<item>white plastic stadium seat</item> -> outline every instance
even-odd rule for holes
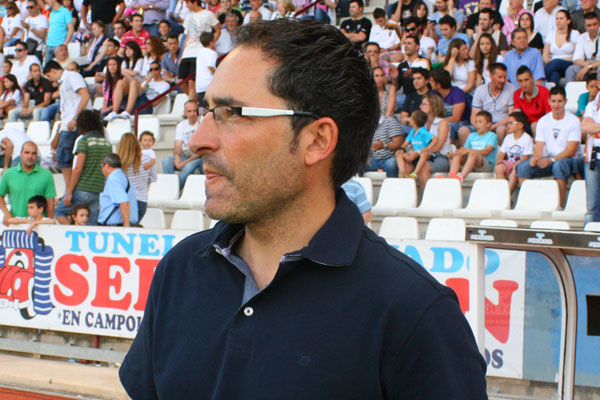
[[[501,218],[523,220],[535,220],[548,219],[551,215],[552,211],[556,211],[559,206],[559,191],[557,182],[552,179],[533,179],[524,181],[520,189],[516,205],[514,209],[501,211]]]
[[[509,209],[511,200],[508,180],[502,179],[479,179],[474,182],[466,208],[453,210],[453,216],[459,218],[491,218],[500,215],[500,211]]]
[[[451,215],[453,209],[457,209],[462,207],[462,189],[460,183],[457,179],[429,179],[426,184],[421,203],[417,208],[413,208],[401,209],[397,214],[418,217],[441,217]]]
[[[144,228],[151,229],[165,229],[166,227],[165,218],[163,210],[158,208],[147,208],[146,212],[140,223]]]
[[[530,224],[530,228],[534,229],[555,230],[570,230],[570,226],[568,222],[564,221],[544,220],[537,220],[539,221],[534,221]]]
[[[464,241],[466,234],[466,224],[464,220],[455,218],[432,218],[430,221],[426,231],[425,240],[434,240],[457,241]]]
[[[16,121],[18,122],[7,122],[3,125],[3,129],[13,129],[18,130],[24,132],[26,131],[25,127],[25,123],[20,121]]]
[[[68,53],[68,54],[71,59],[78,58],[81,56],[81,44],[78,42],[72,42],[67,45]]]
[[[59,199],[64,196],[66,189],[66,187],[64,177],[62,174],[52,174],[54,182],[57,198],[60,198]]]
[[[50,123],[47,121],[31,121],[27,129],[27,134],[36,144],[41,145],[46,145],[50,143]]]
[[[485,219],[480,221],[480,225],[482,226],[497,227],[506,227],[517,228],[518,226],[517,222],[512,220],[504,219]]]
[[[171,229],[189,230],[200,231],[204,230],[204,220],[203,213],[198,210],[176,210],[173,216],[171,225]]]
[[[52,141],[55,136],[59,131],[59,129],[62,123],[60,120],[56,120],[52,126],[52,128],[50,136],[50,142]]]
[[[362,185],[367,197],[368,201],[372,204],[373,204],[373,187],[372,182],[370,178],[360,177],[355,177],[354,179]]]
[[[396,240],[411,239],[419,239],[419,231],[417,219],[409,217],[385,217],[382,222],[379,232],[379,236],[380,236],[391,242]]]
[[[93,104],[93,109],[97,111],[101,111],[104,106],[105,99],[101,96],[98,96],[94,99]]]
[[[170,114],[175,115],[181,118],[184,114],[185,104],[188,100],[188,95],[183,93],[180,93],[175,96],[172,109],[170,113]]]
[[[205,185],[206,175],[192,174],[187,177],[180,199],[176,200],[165,201],[162,203],[165,208],[172,209],[202,209],[206,200],[205,189]]]
[[[384,216],[391,216],[396,215],[398,210],[404,208],[412,208],[416,207],[417,201],[417,193],[415,180],[408,178],[386,178],[382,183],[378,198],[377,203],[372,209],[373,215]]]
[[[179,195],[179,177],[175,174],[157,174],[157,181],[151,184],[148,195],[148,205],[151,207],[162,207],[163,202],[177,199]]]
[[[552,211],[552,220],[573,221],[583,222],[585,219],[585,215],[587,211],[586,188],[584,180],[576,180],[571,185],[564,210],[560,211]]]
[[[157,105],[153,107],[153,115],[158,115],[169,114],[171,107],[171,101],[169,96],[165,96],[161,102]]]
[[[589,222],[585,225],[584,230],[585,231],[600,232],[600,222]]]
[[[138,137],[145,131],[149,131],[153,133],[155,138],[155,142],[161,141],[160,132],[160,123],[158,118],[149,116],[147,117],[142,117],[138,118]]]
[[[565,88],[567,99],[567,103],[565,107],[568,112],[574,113],[577,111],[578,105],[578,101],[579,97],[582,93],[586,92],[586,82],[580,81],[574,81],[567,83]]]
[[[111,144],[118,144],[122,136],[126,133],[132,132],[131,123],[130,119],[121,118],[117,118],[110,121],[107,126],[106,129],[108,133],[108,137]]]

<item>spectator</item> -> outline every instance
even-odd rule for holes
[[[448,15],[440,18],[439,25],[442,37],[438,40],[438,61],[443,62],[446,56],[450,42],[455,39],[461,39],[465,43],[469,44],[470,43],[469,39],[467,35],[463,33],[457,33],[457,27],[455,19]]]
[[[44,65],[46,65],[49,61],[54,59],[56,47],[62,44],[66,46],[70,42],[75,30],[71,12],[62,5],[62,0],[46,0],[51,9],[49,16],[49,25],[46,44],[45,46]]]
[[[428,17],[429,11],[427,4],[422,0],[417,0],[413,8],[411,17],[409,17],[403,22],[403,26],[407,27],[409,20],[416,20],[416,24],[420,29],[426,36],[431,37],[432,36],[431,29],[434,29],[435,21],[430,21]],[[391,19],[395,22],[399,22],[398,21]],[[432,25],[431,27],[428,25]]]
[[[100,213],[98,219],[99,225],[108,226],[123,226],[128,227],[134,225],[139,221],[138,216],[138,207],[134,188],[121,168],[121,162],[117,154],[109,153],[102,158],[102,171],[106,179],[103,192],[100,195]]]
[[[225,26],[221,30],[221,34],[218,39],[216,43],[216,50],[219,56],[223,56],[230,52],[233,48],[233,40],[232,38],[235,33],[239,23],[239,17],[233,13],[228,13],[225,19]]]
[[[167,43],[167,39],[169,35],[170,35],[172,30],[171,28],[171,24],[166,20],[161,20],[158,26],[159,33],[159,37],[163,43],[166,49]]]
[[[94,76],[97,69],[97,65],[104,59],[107,51],[104,43],[108,38],[105,34],[105,25],[100,21],[94,21],[91,26],[92,35],[92,39],[87,42],[84,46],[83,55],[85,56],[87,64],[84,68],[84,72],[83,77]]]
[[[597,6],[595,0],[580,0],[581,9],[580,8],[573,12],[571,16],[572,18],[573,29],[575,29],[582,34],[586,32],[584,15],[591,12],[596,14],[600,20],[600,10]]]
[[[15,167],[20,163],[21,159],[19,150],[22,149],[24,144],[32,140],[24,131],[14,128],[6,128],[0,131],[0,143],[4,151],[3,157],[4,161],[3,170],[5,171],[10,167]],[[37,148],[36,153],[37,155]]]
[[[490,82],[490,75],[489,66],[503,61],[503,56],[499,54],[498,48],[493,38],[490,34],[484,33],[478,37],[477,42],[474,46],[475,49],[474,54],[474,62],[476,73],[476,87],[477,87]]]
[[[156,164],[156,154],[153,148],[155,142],[155,138],[153,133],[149,131],[144,131],[139,135],[139,140],[141,148],[142,155],[142,159],[146,158],[150,161],[142,164],[145,169],[149,169]]]
[[[139,14],[133,14],[131,17],[131,29],[125,32],[121,38],[120,43],[121,50],[119,55],[123,56],[125,53],[125,47],[128,42],[133,41],[138,45],[141,50],[145,49],[145,43],[147,38],[151,36],[151,35],[148,31],[144,29],[143,21],[144,21],[143,17]],[[115,25],[115,34],[118,28]]]
[[[514,103],[513,98],[516,87],[507,81],[507,73],[506,66],[501,63],[497,63],[490,66],[490,75],[491,79],[489,83],[477,88],[472,103],[471,122],[474,126],[475,119],[480,111],[487,111],[492,116],[492,126],[488,129],[495,132],[497,136],[497,142],[501,144],[506,134],[509,116],[514,110]],[[463,127],[459,132],[459,137],[463,144],[470,133]]]
[[[215,50],[216,45],[214,35],[210,32],[203,32],[200,36],[200,41],[203,47],[198,50],[196,62],[196,76],[195,85],[197,100],[199,103],[203,104],[204,94],[211,81],[216,69],[216,64],[218,56],[217,52]]]
[[[423,28],[421,26],[417,17],[412,17],[407,20],[402,42],[403,44],[409,36],[415,37],[419,39],[419,46],[418,55],[431,61],[435,61],[435,54],[437,46],[436,42],[430,37],[424,34]]]
[[[5,169],[0,184],[0,208],[4,214],[3,221],[5,226],[11,217],[27,217],[27,202],[32,196],[40,195],[47,199],[48,203],[48,207],[45,214],[50,218],[54,218],[54,200],[56,193],[52,174],[47,170],[42,168],[36,163],[38,154],[37,146],[34,142],[29,140],[22,144],[20,152],[20,163],[16,166],[9,169]],[[7,206],[4,197],[8,194],[10,202],[10,212]]]
[[[66,71],[55,61],[49,61],[44,68],[44,74],[53,82],[61,82],[59,91],[60,95],[60,108],[61,124],[59,132],[54,138],[52,144],[52,148],[56,149],[56,159],[58,168],[60,169],[65,179],[65,183],[68,187],[71,176],[71,169],[73,162],[73,149],[74,143],[78,135],[76,128],[76,116],[80,114],[84,109],[91,109],[90,95],[85,82],[82,76],[76,72]]]
[[[359,45],[364,44],[369,38],[372,25],[371,21],[363,15],[364,4],[363,0],[350,0],[350,19],[343,20],[340,26],[340,28],[343,34],[352,42]]]
[[[400,27],[396,24],[390,24],[385,14],[384,10],[380,8],[376,8],[373,13],[373,17],[375,20],[375,24],[372,28],[369,37],[369,42],[375,42],[379,45],[381,52],[394,51],[401,48],[401,43],[397,31]]]
[[[158,25],[161,20],[165,19],[167,10],[169,7],[169,0],[132,0],[133,4],[131,8],[136,10],[140,10],[143,15],[143,28],[150,33],[150,35],[158,37],[159,36]]]
[[[465,42],[460,39],[453,39],[448,48],[448,52],[444,61],[444,69],[448,71],[452,78],[451,84],[461,89],[466,93],[471,93],[475,87],[476,73],[474,62],[469,57],[469,49]]]
[[[596,73],[589,73],[586,77],[586,86],[587,92],[582,93],[579,97],[578,102],[578,109],[575,115],[579,117],[583,117],[586,109],[587,105],[593,102],[600,88],[598,80]]]
[[[560,78],[564,77],[567,69],[572,64],[573,56],[579,35],[578,31],[572,29],[572,25],[570,15],[567,10],[564,9],[557,11],[555,24],[556,28],[549,33],[548,38],[543,51],[543,59],[545,63],[545,74],[548,81],[558,85]]]
[[[84,204],[77,204],[72,207],[70,217],[72,221],[73,225],[82,226],[87,225],[90,215],[90,210],[88,206]]]
[[[585,159],[585,175],[587,203],[587,212],[585,216],[585,223],[594,222],[600,222],[600,167],[598,164],[599,155],[598,148],[600,145],[600,123],[599,100],[597,95],[593,101],[587,105],[582,123],[582,133],[587,136]]]
[[[160,64],[163,55],[167,51],[163,45],[162,41],[158,37],[150,36],[146,41],[146,47],[144,51],[143,65],[142,70],[143,76],[148,76],[151,63],[155,61]]]
[[[495,168],[495,179],[507,179],[509,183],[510,194],[516,189],[518,182],[516,171],[517,165],[528,160],[533,153],[533,141],[530,135],[525,133],[525,128],[528,123],[527,116],[523,113],[518,111],[510,114],[508,125],[508,134],[501,145]]]
[[[192,152],[189,147],[189,140],[198,127],[199,120],[198,111],[198,103],[193,100],[189,100],[185,103],[184,114],[185,120],[178,123],[176,129],[174,151],[174,155],[164,158],[162,162],[163,173],[170,174],[174,174],[176,170],[180,171],[179,178],[179,188],[182,189],[188,176],[196,171],[202,174],[202,158],[197,154]]]
[[[487,8],[480,11],[479,23],[476,28],[476,30],[471,37],[474,42],[471,47],[470,56],[474,57],[475,52],[479,47],[479,39],[483,33],[489,34],[493,39],[498,48],[499,51],[502,56],[509,50],[509,46],[506,37],[499,29],[495,29],[492,18],[494,14],[494,10],[490,8]]]
[[[402,25],[402,26],[406,26],[406,20],[414,15],[415,8],[419,0],[401,0],[402,2],[401,7],[397,8],[400,2],[393,3],[388,5],[387,12],[391,19],[396,22]]]
[[[4,89],[0,96],[0,118],[6,118],[10,111],[21,108],[23,104],[23,95],[21,89],[15,76],[11,74],[7,74],[3,79],[3,83]]]
[[[500,30],[503,24],[502,17],[498,11],[494,8],[494,4],[492,0],[479,0],[477,7],[478,11],[473,13],[468,16],[466,24],[466,32],[471,40],[479,24],[479,17],[481,11],[487,9],[491,9],[490,24],[494,30]],[[508,34],[504,34],[505,38]]]
[[[145,168],[144,165],[153,161],[148,155],[143,154],[140,144],[135,135],[131,133],[127,133],[121,137],[120,141],[117,147],[117,154],[121,161],[121,168],[135,189],[139,218],[140,221],[145,215],[147,208],[149,184],[157,180],[157,175],[155,167]]]
[[[56,222],[53,218],[44,217],[44,213],[46,212],[48,202],[43,196],[38,195],[31,197],[28,201],[28,206],[27,210],[28,216],[27,218],[15,217],[8,218],[7,224],[29,224],[26,232],[29,236],[36,226],[42,224],[55,224]]]
[[[82,20],[88,30],[92,31],[92,27],[87,20],[88,20],[88,14],[91,10],[91,21],[95,22],[99,21],[103,23],[105,27],[105,32],[108,37],[114,36],[114,32],[113,25],[123,16],[125,9],[125,2],[122,0],[83,0],[81,11]]]
[[[28,55],[27,50],[27,44],[21,41],[17,41],[15,48],[15,58],[12,65],[10,73],[16,77],[18,82],[21,87],[25,84],[30,77],[30,67],[35,64],[39,65],[40,63],[36,56]]]
[[[83,110],[77,117],[77,130],[82,134],[77,141],[75,148],[76,159],[71,178],[66,188],[65,194],[56,209],[56,216],[59,223],[64,224],[70,224],[68,217],[71,213],[71,207],[77,205],[85,205],[91,210],[87,225],[93,225],[97,223],[99,208],[99,194],[104,188],[104,178],[101,167],[101,162],[104,156],[112,151],[112,145],[105,139],[104,130],[99,114],[93,110]]]
[[[39,4],[36,0],[27,0],[27,8],[29,13],[22,24],[23,30],[21,38],[23,42],[28,43],[28,47],[30,54],[32,51],[41,63],[42,57],[42,53],[47,36],[48,30],[48,19],[41,12]]]
[[[401,113],[400,120],[404,126],[409,126],[409,117],[414,111],[419,110],[422,101],[426,94],[430,93],[431,89],[429,83],[430,74],[428,70],[423,68],[416,68],[412,70],[413,84],[415,90],[407,95],[401,108]],[[408,134],[408,130],[403,127],[405,133]],[[394,101],[395,103],[395,96]]]
[[[294,4],[292,0],[277,0],[277,7],[276,11],[271,14],[271,20],[282,18],[291,18],[295,10]]]
[[[533,79],[531,72],[526,66],[521,66],[517,71],[517,81],[520,87],[513,95],[513,100],[516,111],[521,111],[527,116],[531,131],[535,136],[537,124],[540,118],[547,114],[551,111],[549,100],[549,91],[544,85],[536,84]]]
[[[465,20],[465,16],[463,11],[458,9],[454,8],[454,0],[436,0],[435,4],[437,11],[431,15],[431,19],[436,23],[433,37],[435,39],[441,39],[442,35],[440,23],[442,18],[446,16],[452,17],[455,21],[456,30],[460,30],[462,27]],[[468,36],[464,43],[469,43]]]
[[[402,88],[404,96],[407,96],[415,91],[412,80],[412,71],[416,68],[421,68],[429,70],[431,64],[428,59],[420,57],[419,54],[420,43],[418,38],[413,36],[407,36],[404,41],[404,60],[398,64],[397,68],[395,67],[390,68],[390,77],[396,80],[397,89]],[[404,100],[400,101],[397,101],[397,106],[402,107]]]
[[[450,138],[455,141],[458,139],[458,132],[461,127],[465,126],[469,126],[471,111],[471,103],[464,92],[460,89],[451,85],[451,78],[449,72],[443,69],[435,69],[431,71],[430,82],[433,90],[437,92],[442,98],[445,105],[446,113],[446,119],[450,126]]]
[[[252,11],[258,11],[261,15],[263,20],[267,21],[271,19],[271,11],[267,8],[262,5],[264,1],[260,0],[250,0],[249,3],[251,8],[245,16],[242,24],[248,24],[250,21],[250,15]],[[189,8],[189,2],[188,5]]]
[[[68,65],[74,61],[69,57],[68,49],[66,45],[62,44],[61,45],[55,47],[55,57],[53,60],[59,63],[63,69],[67,69]]]
[[[402,130],[400,125],[394,117],[389,117],[381,116],[377,128],[374,134],[371,148],[372,152],[366,167],[366,171],[373,171],[384,170],[387,177],[398,177],[398,168],[395,156],[395,151],[400,149],[405,140],[402,134]]]
[[[521,17],[524,13],[528,13],[531,17],[530,11],[523,7],[523,0],[508,0],[508,5],[507,12],[503,19],[503,23],[502,31],[507,39],[509,45],[511,44],[512,32],[520,25],[520,21]]]
[[[573,64],[568,67],[565,74],[566,83],[577,80],[579,81],[584,80],[586,74],[590,72],[596,72],[600,65],[599,57],[597,47],[600,24],[598,16],[594,13],[588,13],[584,15],[585,21],[585,26],[586,32],[578,37],[573,55]]]
[[[257,10],[251,10],[247,15],[248,19],[249,17],[248,23],[251,23],[258,22],[262,21],[262,14]]]
[[[375,82],[378,88],[379,97],[380,111],[381,115],[388,116],[393,116],[395,108],[396,102],[396,91],[395,86],[386,83],[387,79],[383,70],[381,67],[376,67],[372,69],[374,77]]]
[[[121,65],[123,75],[126,79],[128,85],[132,80],[136,80],[141,82],[144,78],[144,70],[143,72],[144,63],[142,51],[135,41],[131,41],[126,44],[125,49],[125,56]]]
[[[411,130],[401,148],[395,154],[399,172],[398,176],[401,178],[409,177],[415,179],[419,176],[418,175],[426,163],[430,155],[425,149],[431,144],[437,141],[437,138],[428,131],[425,125],[427,123],[428,117],[426,113],[420,110],[416,110],[411,114],[410,121]]]
[[[541,53],[537,50],[528,46],[527,37],[527,32],[522,28],[518,28],[513,31],[512,36],[513,50],[508,51],[505,55],[503,61],[506,66],[508,80],[514,85],[518,86],[516,75],[517,70],[520,66],[524,65],[528,67],[537,83],[542,84],[545,77],[543,61]]]
[[[2,35],[0,35],[1,41],[3,47],[12,46],[18,41],[19,41],[22,35],[22,26],[23,18],[18,7],[14,2],[10,1],[6,7],[7,12],[7,16],[3,18],[1,25],[2,31],[1,29]]]
[[[52,118],[46,109],[52,102],[51,95],[56,90],[48,79],[42,76],[41,68],[39,64],[32,64],[30,67],[30,74],[31,78],[25,84],[23,88],[23,105],[21,110],[14,109],[9,112],[8,117],[8,121],[17,121],[17,119],[32,119],[35,121],[41,120],[50,122]],[[30,100],[34,100],[34,106],[30,108],[29,104]]]
[[[543,7],[536,11],[534,19],[535,20],[535,24],[538,28],[538,32],[542,35],[543,42],[546,43],[549,41],[549,36],[554,28],[553,22],[555,22],[557,13],[560,9],[561,10],[565,9],[559,5],[560,0],[543,0]]]
[[[531,13],[527,12],[522,14],[519,18],[519,22],[518,27],[524,29],[527,34],[527,39],[529,47],[542,51],[544,46],[544,42],[540,33],[535,30],[534,18]],[[511,43],[513,46],[514,48],[514,43]],[[511,35],[514,33],[514,29]]]
[[[110,38],[106,40],[104,44],[105,50],[105,55],[103,59],[97,64],[96,72],[94,76],[96,83],[102,83],[105,77],[105,72],[108,60],[111,58],[116,58],[120,66],[123,61],[122,57],[118,56],[120,46],[119,42],[115,39]]]
[[[127,30],[127,28],[123,20],[118,20],[113,24],[113,28],[114,34],[113,39],[117,40],[120,43]]]
[[[519,164],[517,168],[517,176],[521,185],[526,179],[538,178],[553,175],[558,184],[560,196],[560,206],[564,205],[567,182],[572,175],[578,172],[574,157],[581,141],[581,124],[578,118],[569,112],[565,111],[566,97],[565,90],[560,85],[550,89],[550,104],[552,111],[540,119],[538,123],[535,138],[535,146],[534,153],[529,162]]]
[[[167,41],[167,53],[164,54],[161,60],[161,67],[163,71],[163,76],[165,80],[173,84],[176,82],[177,78],[178,71],[179,49],[179,42],[178,35],[174,34],[169,34]]]
[[[350,200],[356,205],[363,217],[365,224],[371,223],[372,217],[371,204],[368,199],[365,191],[361,184],[353,179],[351,179],[345,183],[341,186],[344,191]]]
[[[220,2],[220,0],[208,0],[207,3],[207,10],[213,12],[216,16],[221,7]]]

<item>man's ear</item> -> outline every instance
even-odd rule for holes
[[[339,131],[337,125],[334,120],[329,117],[323,117],[306,126],[301,133],[300,144],[304,150],[304,161],[307,166],[312,166],[328,158],[333,154],[337,145]]]

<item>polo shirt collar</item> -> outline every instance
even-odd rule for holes
[[[539,89],[537,84],[534,84],[534,86],[532,94],[532,98],[536,98],[537,97],[539,93]],[[520,97],[521,99],[525,99],[525,95],[524,91],[521,91]]]
[[[349,265],[353,263],[362,233],[365,226],[362,216],[356,207],[348,198],[343,190],[339,187],[336,193],[336,207],[329,218],[313,237],[307,246],[297,251],[289,253],[284,256],[292,259],[305,258],[323,266],[336,267]],[[199,250],[198,255],[205,258],[213,248],[228,248],[239,238],[237,236],[245,226],[238,224],[218,223],[212,231],[205,245]]]
[[[32,171],[28,172],[30,173],[37,172],[42,168],[36,163]],[[23,172],[27,173],[22,169],[22,165],[20,162],[16,167],[18,172]]]

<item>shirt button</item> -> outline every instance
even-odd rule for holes
[[[252,307],[246,307],[245,309],[244,307],[244,312],[245,316],[249,317],[253,315],[253,311],[254,312]]]

